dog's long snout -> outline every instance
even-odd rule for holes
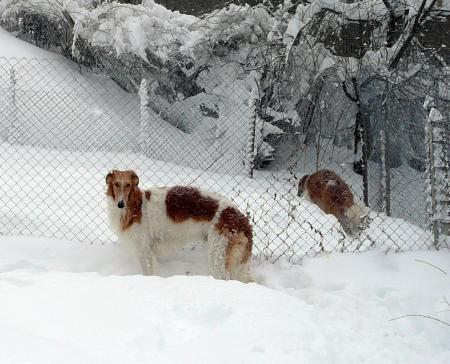
[[[119,209],[120,207],[120,209],[124,208],[125,205],[123,200],[120,200],[117,205]]]

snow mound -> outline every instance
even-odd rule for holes
[[[321,258],[305,260],[303,266],[294,266],[281,262],[276,265],[257,263],[255,269],[258,282],[246,285],[235,281],[219,281],[205,276],[185,276],[183,261],[188,264],[188,252],[179,256],[180,264],[162,264],[168,278],[136,276],[137,266],[116,244],[94,245],[32,238],[0,236],[0,335],[2,342],[0,362],[9,364],[28,363],[153,363],[280,363],[405,364],[418,363],[441,364],[450,362],[449,328],[438,322],[422,318],[391,319],[407,314],[422,314],[434,316],[444,321],[450,321],[450,314],[442,296],[450,298],[449,277],[429,264],[448,270],[449,252],[421,252],[386,255],[378,251],[355,255],[331,255]],[[194,275],[203,268],[195,258],[189,269]]]

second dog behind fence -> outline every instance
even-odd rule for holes
[[[178,186],[172,187],[156,187],[146,190],[139,189],[139,179],[135,172],[113,170],[106,175],[107,193],[107,207],[111,228],[121,242],[129,247],[139,260],[144,275],[158,274],[157,258],[181,248],[188,243],[201,241],[205,242],[208,253],[209,271],[212,276],[219,279],[231,279],[247,282],[251,281],[250,269],[253,241],[253,231],[248,219],[231,201],[220,195],[191,187]]]
[[[356,202],[350,188],[345,181],[334,172],[330,170],[322,169],[310,175],[306,175],[301,178],[298,185],[298,195],[306,198],[318,206],[324,213],[332,215],[336,217],[346,234],[355,237],[366,227],[366,219],[370,210],[366,207],[361,205]]]

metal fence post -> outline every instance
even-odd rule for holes
[[[435,178],[434,173],[434,158],[433,137],[433,133],[431,120],[428,115],[425,126],[426,127],[427,149],[428,162],[427,169],[428,193],[429,202],[428,203],[428,209],[429,219],[433,236],[433,243],[436,249],[438,249],[438,235],[437,222],[435,218],[436,214]]]
[[[427,166],[429,197],[431,199],[428,204],[429,208],[430,222],[433,235],[433,244],[437,250],[442,246],[441,235],[444,235],[444,230],[448,230],[448,225],[450,224],[449,217],[443,216],[446,214],[445,207],[449,203],[448,198],[443,195],[448,194],[444,185],[448,184],[448,175],[446,182],[444,177],[446,173],[448,174],[448,151],[447,149],[449,144],[447,138],[445,138],[446,133],[444,119],[439,110],[434,107],[433,100],[427,100],[427,105],[430,105],[429,112],[426,122],[426,131],[428,155],[428,166]]]
[[[258,95],[256,87],[252,89],[250,94],[249,109],[249,114],[248,135],[246,153],[245,159],[246,167],[246,173],[249,178],[253,178],[254,163],[255,157],[255,148],[256,128],[257,110],[256,106],[257,100]]]
[[[141,153],[145,154],[145,148],[146,142],[145,137],[147,133],[146,132],[148,125],[149,118],[148,107],[148,92],[147,88],[148,82],[144,77],[141,81],[139,91],[140,113],[140,125],[139,148]]]
[[[14,66],[10,70],[9,84],[10,94],[10,120],[7,132],[6,140],[10,143],[14,142],[13,138],[15,133],[14,133],[17,123],[17,112],[16,89],[16,72]]]

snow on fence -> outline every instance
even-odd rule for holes
[[[277,168],[270,164],[264,169],[255,169],[255,157],[270,156],[272,150],[265,137],[281,132],[276,126],[261,120],[255,114],[255,74],[236,74],[230,64],[220,66],[213,75],[206,72],[198,78],[203,91],[193,96],[168,102],[151,80],[142,80],[138,94],[128,93],[105,75],[84,70],[66,60],[0,58],[0,233],[32,235],[103,243],[117,240],[108,229],[104,205],[105,176],[110,169],[135,169],[143,186],[181,184],[199,186],[227,195],[249,215],[254,227],[256,256],[274,261],[282,257],[294,263],[306,255],[313,255],[335,250],[350,252],[380,246],[397,251],[401,250],[433,248],[433,234],[426,224],[425,174],[412,174],[404,169],[386,170],[385,164],[380,168],[383,208],[373,207],[368,228],[357,238],[348,238],[334,217],[323,213],[315,205],[297,196],[297,182],[302,175],[324,167],[333,168],[351,185],[356,196],[361,200],[362,177],[351,172],[353,153],[324,141],[320,151],[306,147],[296,154],[297,158],[290,168]],[[385,154],[390,148],[383,148]]]
[[[426,131],[428,150],[428,167],[427,172],[428,192],[430,196],[429,209],[429,218],[431,229],[433,233],[433,243],[437,249],[447,245],[445,241],[450,234],[450,179],[449,175],[450,153],[450,130],[449,123],[436,106],[433,98],[427,98],[424,104],[424,109],[429,112],[426,124]]]

